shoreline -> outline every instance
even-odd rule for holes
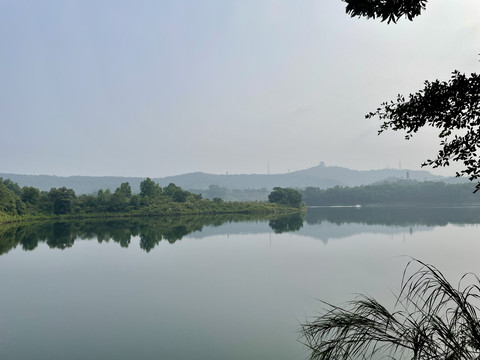
[[[238,209],[209,210],[205,211],[198,209],[191,209],[188,211],[181,209],[163,212],[158,212],[139,210],[131,212],[121,213],[108,212],[102,213],[83,213],[59,215],[51,214],[27,215],[16,215],[0,214],[0,225],[28,222],[38,222],[55,220],[60,221],[92,219],[111,219],[120,218],[118,219],[133,218],[175,217],[182,216],[211,215],[278,215],[298,213],[306,213],[306,207],[299,208],[295,208],[269,203],[253,203],[246,202],[247,207]],[[255,204],[262,205],[257,208],[254,206]]]

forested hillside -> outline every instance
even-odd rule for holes
[[[223,199],[248,200],[254,200],[261,194],[235,194],[231,192],[248,190],[253,191],[264,190],[269,192],[276,186],[295,188],[316,187],[324,189],[336,186],[355,186],[366,185],[391,178],[400,179],[407,179],[421,181],[434,181],[457,182],[465,179],[447,178],[433,175],[427,171],[420,171],[391,169],[369,170],[360,171],[336,166],[326,166],[323,162],[317,166],[307,169],[280,174],[210,174],[199,172],[161,178],[151,178],[163,187],[173,183],[189,191],[203,192],[208,191],[211,185],[226,189],[229,193]],[[49,191],[52,187],[59,188],[64,187],[73,189],[76,194],[92,194],[101,189],[108,189],[112,192],[123,183],[128,182],[134,194],[138,194],[140,184],[143,178],[137,177],[103,177],[77,176],[65,177],[42,175],[0,174],[0,177],[14,181],[22,187],[27,186],[35,187],[43,191]]]
[[[338,186],[327,189],[308,187],[303,191],[303,197],[307,206],[333,206],[338,205],[342,206],[383,204],[384,205],[407,205],[411,204],[434,205],[450,205],[473,204],[480,203],[480,193],[473,194],[474,187],[471,183],[455,184],[448,184],[441,182],[421,182],[404,180],[395,182],[384,182],[379,184],[353,187],[342,187]]]

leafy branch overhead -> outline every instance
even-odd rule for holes
[[[392,22],[396,23],[403,15],[411,21],[414,17],[419,16],[426,6],[427,0],[341,0],[347,3],[346,10],[347,14],[353,17],[380,18],[388,23]]]
[[[456,70],[449,81],[445,82],[437,80],[432,82],[426,81],[424,89],[409,95],[408,99],[399,94],[397,100],[383,103],[377,110],[366,115],[366,118],[378,117],[383,123],[379,131],[381,133],[388,129],[396,130],[405,130],[407,140],[422,127],[429,126],[440,130],[439,136],[441,148],[435,159],[428,159],[422,166],[431,165],[435,168],[438,167],[449,166],[451,161],[463,162],[465,168],[457,173],[457,176],[468,175],[470,180],[480,179],[480,159],[477,152],[480,146],[480,76],[474,73],[469,78]],[[480,181],[476,186],[476,191],[480,190]]]
[[[456,173],[457,177],[467,175],[471,181],[480,179],[480,159],[477,153],[480,143],[480,76],[474,73],[469,77],[455,70],[450,80],[444,83],[438,80],[432,82],[426,81],[423,89],[405,99],[403,95],[398,95],[396,102],[392,101],[384,103],[375,112],[371,112],[365,116],[371,118],[377,116],[383,121],[379,133],[389,129],[407,131],[406,140],[410,139],[421,127],[428,126],[440,129],[441,148],[435,159],[428,159],[421,166],[430,165],[436,167],[449,166],[451,161],[458,162],[463,162],[464,168]],[[369,19],[380,18],[384,21],[396,23],[403,15],[410,20],[419,15],[426,7],[427,0],[341,0],[347,4],[346,11],[351,17],[365,17]],[[480,182],[476,184],[475,193],[480,189]]]

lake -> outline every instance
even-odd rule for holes
[[[359,293],[370,294],[386,304],[394,304],[392,292],[399,287],[403,270],[410,256],[435,265],[454,283],[466,272],[480,273],[479,250],[480,208],[311,208],[304,217],[295,216],[272,219],[257,219],[250,217],[190,217],[154,219],[64,222],[0,226],[0,359],[305,359],[309,354],[298,340],[299,324],[322,311],[320,299],[336,304],[344,303]]]

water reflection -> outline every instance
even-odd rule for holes
[[[142,218],[99,220],[90,220],[70,222],[44,222],[7,225],[0,227],[0,255],[5,254],[17,246],[21,246],[23,250],[33,250],[42,242],[46,243],[50,248],[65,249],[73,246],[76,239],[96,239],[99,243],[113,241],[123,247],[129,247],[132,237],[139,237],[140,248],[147,252],[150,251],[162,241],[166,241],[172,244],[190,234],[196,232],[201,232],[204,227],[218,227],[227,223],[265,223],[269,221],[272,229],[277,233],[299,230],[302,226],[304,218],[299,214],[267,218],[258,216],[240,215],[190,216],[151,218]]]
[[[294,214],[292,215],[279,217],[275,219],[270,220],[269,223],[270,228],[276,233],[278,234],[286,232],[299,231],[303,226],[303,217],[299,214]]]
[[[365,207],[361,208],[343,207],[320,208],[309,208],[306,217],[307,224],[317,224],[325,221],[339,225],[347,223],[358,223],[370,225],[405,226],[414,225],[437,226],[443,226],[449,224],[476,224],[480,223],[480,207]]]
[[[288,232],[297,232],[301,235],[317,238],[326,243],[333,238],[340,238],[364,232],[388,234],[399,233],[410,233],[414,231],[428,231],[437,226],[444,226],[448,224],[480,224],[480,207],[437,208],[415,207],[397,207],[394,208],[310,208],[306,215],[295,214],[271,218],[243,215],[190,216],[132,219],[91,220],[69,222],[42,222],[30,224],[13,224],[0,226],[0,256],[19,246],[24,250],[33,250],[41,243],[46,243],[50,248],[65,249],[73,246],[75,241],[85,239],[96,240],[100,243],[112,241],[125,248],[129,247],[132,237],[139,237],[139,247],[146,252],[152,251],[162,240],[173,244],[188,235],[197,238],[222,234],[263,233],[272,231],[276,234]]]
[[[299,326],[307,314],[315,315],[321,308],[317,298],[336,304],[351,299],[351,293],[369,293],[388,305],[391,286],[397,286],[405,263],[397,256],[405,254],[433,263],[451,276],[468,272],[480,273],[477,256],[480,246],[474,224],[480,223],[479,209],[362,209],[335,208],[331,209],[310,209],[305,217],[296,215],[285,218],[260,218],[241,216],[209,216],[42,223],[0,226],[0,253],[11,252],[0,258],[0,274],[2,314],[0,324],[0,359],[74,359],[95,358],[120,360],[136,358],[147,359],[190,359],[198,357],[212,359],[305,359],[308,355],[297,341]],[[49,248],[69,250],[50,252]],[[110,244],[99,247],[97,242]]]

